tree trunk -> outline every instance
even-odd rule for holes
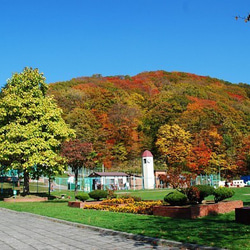
[[[50,197],[51,189],[51,179],[49,175],[49,181],[48,185],[49,183],[48,187],[49,189],[48,188],[49,193],[49,197]]]
[[[78,169],[76,169],[75,172],[75,196],[77,194],[77,190],[78,178]]]
[[[30,191],[29,188],[29,173],[26,168],[24,171],[24,180],[23,193],[24,195],[28,195]]]

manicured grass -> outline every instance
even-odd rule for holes
[[[118,191],[115,193],[119,196],[121,196],[125,194],[129,194],[133,196],[138,196],[142,198],[144,200],[163,200],[164,196],[170,192],[174,191],[172,190],[174,189],[156,189],[154,190],[134,190],[136,191],[130,190],[126,190]]]
[[[68,207],[66,202],[57,202],[25,203],[8,203],[0,202],[0,206],[18,211],[24,211],[56,218],[76,222],[115,230],[161,238],[172,240],[199,244],[203,245],[221,247],[231,249],[249,249],[250,243],[250,226],[235,223],[235,216],[234,212],[221,215],[209,216],[193,220],[183,219],[176,219],[165,217],[117,213],[104,211],[86,210]],[[232,199],[236,200],[239,199],[243,200],[245,205],[250,205],[250,188],[235,188],[235,195]],[[152,191],[136,191],[131,193],[134,195],[146,197],[146,199],[152,199],[158,195],[164,197],[168,190],[156,190]]]

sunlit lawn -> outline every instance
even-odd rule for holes
[[[168,193],[174,190],[170,189],[156,189],[154,190],[124,190],[118,191],[115,193],[119,196],[121,196],[125,194],[129,194],[133,196],[138,196],[142,198],[144,200],[163,200],[164,196]]]

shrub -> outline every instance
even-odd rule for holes
[[[77,199],[81,201],[85,201],[89,199],[89,195],[86,193],[79,193],[74,197]]]
[[[117,198],[117,196],[114,192],[114,190],[108,189],[107,192],[108,193],[107,197],[108,199],[112,199]]]
[[[198,188],[194,186],[192,186],[181,190],[181,192],[185,194],[186,195],[189,202],[192,203],[198,203],[198,202],[200,198],[200,192]]]
[[[172,192],[168,194],[164,197],[164,201],[170,204],[171,205],[185,205],[187,201],[187,196],[184,194],[178,191],[173,191],[175,192]]]
[[[234,195],[234,191],[232,189],[225,187],[220,187],[216,189],[215,188],[213,193],[215,202],[218,203],[218,202],[231,197]]]
[[[213,195],[214,189],[212,186],[204,185],[195,185],[197,186],[194,186],[198,188],[200,192],[200,196],[198,200],[199,203],[203,203],[202,202],[205,198],[206,197],[210,195]]]
[[[107,198],[108,194],[108,192],[104,190],[93,190],[95,191],[91,191],[89,194],[89,196],[93,199],[97,200],[98,201],[102,198]]]

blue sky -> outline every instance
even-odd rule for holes
[[[13,72],[21,72],[26,65],[38,69],[45,74],[48,83],[69,80],[74,77],[87,76],[98,73],[104,76],[121,74],[126,75],[134,75],[144,71],[161,70],[187,72],[214,77],[236,83],[242,82],[250,84],[250,23],[234,19],[235,15],[247,16],[250,11],[249,0],[91,0],[0,0],[0,46],[1,50],[0,61],[0,86],[4,85]]]

